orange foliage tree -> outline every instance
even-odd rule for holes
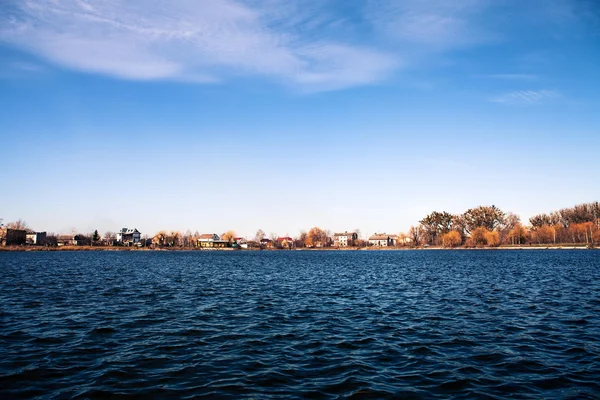
[[[460,246],[462,242],[462,238],[459,232],[455,231],[451,231],[441,236],[443,237],[442,238],[442,243],[444,247],[455,247]]]
[[[495,231],[486,231],[485,234],[485,239],[488,246],[495,247],[499,246],[501,241],[500,240],[500,236],[498,232],[494,230]]]
[[[473,245],[487,245],[486,234],[489,231],[483,227],[478,227],[471,232],[471,240]]]

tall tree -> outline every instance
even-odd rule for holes
[[[420,221],[419,221],[428,237],[430,244],[439,244],[438,238],[442,235],[449,232],[452,228],[454,220],[454,216],[446,211],[440,212],[435,211],[428,215]]]
[[[413,245],[418,246],[421,244],[422,240],[422,230],[421,226],[411,226],[407,235],[411,238]]]
[[[472,209],[468,209],[462,216],[464,223],[464,227],[467,233],[470,233],[476,229],[482,227],[491,231],[495,229],[504,222],[505,214],[504,212],[494,205],[490,206],[480,206]]]
[[[328,240],[327,233],[319,227],[314,227],[309,230],[307,235],[307,239],[306,246],[321,246],[323,247],[327,245],[327,238]]]

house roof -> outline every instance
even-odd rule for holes
[[[334,237],[345,236],[351,236],[357,233],[355,232],[346,232],[342,233],[334,233]]]
[[[123,228],[118,232],[122,234],[127,234],[140,233],[136,228],[132,229],[127,228]]]
[[[264,238],[259,241],[262,243],[267,243],[272,241],[273,240],[266,238]]]
[[[213,233],[209,233],[207,234],[201,234],[199,237],[199,239],[211,239],[215,237],[216,235],[218,239],[218,235],[217,235]]]
[[[284,240],[288,241],[292,241],[294,240],[290,237],[279,237],[278,236],[277,241],[284,241]]]
[[[388,238],[391,239],[397,239],[398,236],[393,234],[388,234],[383,233],[379,234],[375,234],[370,237],[369,236],[369,240],[388,240]]]

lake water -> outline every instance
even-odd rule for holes
[[[0,398],[44,396],[50,398],[102,398],[113,395],[156,397],[288,398],[293,397],[332,398],[598,398],[600,394],[600,250],[535,250],[531,251],[393,251],[343,252],[337,251],[223,252],[58,252],[0,253]]]

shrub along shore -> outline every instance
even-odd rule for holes
[[[437,251],[442,250],[546,250],[595,249],[593,246],[584,244],[576,245],[571,244],[545,245],[532,244],[519,246],[508,245],[494,246],[482,246],[470,247],[464,246],[458,247],[428,246],[412,247],[408,246],[398,247],[380,247],[376,246],[362,247],[350,247],[306,248],[284,249],[271,248],[269,249],[251,248],[247,249],[235,248],[211,248],[189,247],[171,247],[161,248],[139,247],[109,246],[67,246],[57,247],[35,246],[8,246],[0,247],[0,252],[28,252],[51,251],[126,251],[144,252],[165,251],[199,251],[203,252],[226,251],[242,251],[246,252],[251,251],[331,251],[408,251],[412,250],[421,251],[433,250]]]

